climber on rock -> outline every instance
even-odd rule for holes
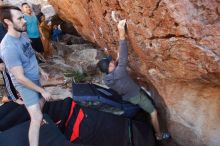
[[[157,111],[150,100],[140,88],[132,79],[129,75],[126,69],[127,68],[128,56],[128,51],[127,42],[125,36],[126,30],[125,32],[126,20],[120,20],[117,26],[118,27],[119,35],[119,50],[118,59],[115,61],[110,58],[104,58],[99,61],[97,65],[101,72],[105,73],[104,77],[104,81],[107,86],[116,91],[121,95],[122,95],[123,100],[127,101],[140,107],[146,112],[150,114],[153,127],[155,131],[155,135],[157,140],[167,140],[170,138],[170,134],[167,132],[161,132],[158,120]]]

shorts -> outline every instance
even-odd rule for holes
[[[23,85],[20,85],[16,86],[16,88],[20,95],[23,100],[24,103],[27,107],[35,104],[39,103],[39,101],[41,97],[40,93],[37,92],[29,88],[23,86]],[[39,80],[35,80],[37,81],[31,81],[34,83],[39,86],[41,86]]]
[[[137,105],[141,108],[146,112],[150,114],[155,110],[155,108],[151,101],[144,92],[145,91],[140,90],[139,94],[137,96],[126,99],[125,100],[133,104]]]
[[[43,53],[44,52],[44,48],[42,43],[41,38],[29,38],[31,39],[31,43],[32,47],[35,51],[39,53]]]

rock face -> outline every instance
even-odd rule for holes
[[[116,24],[111,17],[113,11],[121,17],[127,19],[128,37],[130,43],[129,54],[129,65],[134,74],[139,77],[139,81],[151,91],[159,107],[162,107],[159,115],[164,115],[168,121],[168,128],[176,142],[180,145],[189,146],[220,146],[220,141],[218,137],[220,134],[220,43],[220,0],[152,0],[122,0],[118,1],[114,0],[61,0],[49,0],[61,18],[71,22],[77,30],[84,38],[110,50],[112,55],[116,55],[117,47],[117,34]]]
[[[84,74],[87,78],[86,77],[86,81],[91,82],[95,82],[99,83],[101,82],[101,78],[100,74],[96,74],[98,73],[96,65],[99,59],[101,59],[105,55],[103,50],[86,41],[80,37],[72,35],[67,34],[63,34],[61,39],[60,42],[52,42],[53,54],[53,58],[47,60],[45,64],[41,64],[41,66],[45,71],[49,73],[52,80],[46,81],[48,82],[43,83],[43,85],[48,86],[57,85],[55,84],[60,84],[60,80],[64,80],[65,73],[69,74],[72,72],[79,72],[80,74]],[[94,78],[99,78],[99,80],[98,80]]]
[[[85,74],[86,72],[85,80],[89,82],[101,83],[101,77],[99,73],[98,75],[96,69],[95,65],[100,58],[104,55],[103,51],[94,46],[90,43],[77,36],[66,34],[61,37],[60,42],[53,42],[53,58],[47,59],[45,63],[39,65],[49,74],[49,80],[41,80],[41,84],[46,90],[50,92],[54,99],[63,99],[67,97],[72,97],[72,82],[73,76],[65,76],[65,73],[70,73],[74,71],[79,72]],[[76,78],[75,81],[77,81]]]
[[[54,43],[53,45],[56,51],[54,53],[57,57],[58,58],[54,59],[54,62],[58,62],[54,65],[56,66],[59,64],[59,69],[63,69],[63,71],[67,70],[71,70],[78,71],[82,73],[92,74],[96,74],[97,73],[96,69],[96,65],[99,60],[103,55],[103,51],[99,50],[97,50],[98,48],[87,42],[80,37],[67,34],[62,37],[62,43]],[[61,63],[57,63],[59,62],[63,62]]]

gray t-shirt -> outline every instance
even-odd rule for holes
[[[23,67],[25,77],[26,77],[32,81],[37,80],[39,80],[40,76],[39,75],[39,68],[34,51],[32,47],[29,39],[23,34],[18,38],[12,36],[8,34],[6,34],[1,43],[0,56],[4,62],[6,66],[6,67],[9,71],[12,81],[15,86],[20,85],[15,78],[10,72],[10,69],[17,66],[22,66],[22,69]]]
[[[128,52],[127,41],[125,40],[121,40],[119,43],[119,59],[117,67],[110,73],[105,75],[104,77],[104,81],[106,85],[117,92],[122,96],[124,100],[137,96],[139,94],[140,88],[133,80],[129,75],[126,69],[128,60]]]

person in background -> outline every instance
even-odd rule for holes
[[[126,20],[122,20],[118,22],[119,40],[119,47],[118,62],[114,61],[111,57],[101,59],[98,63],[97,65],[101,72],[105,73],[104,78],[104,83],[112,89],[116,91],[121,95],[122,95],[123,100],[127,101],[133,104],[135,104],[139,106],[145,111],[150,114],[151,118],[151,122],[155,131],[155,135],[157,140],[166,140],[170,138],[170,134],[167,132],[161,132],[159,124],[157,115],[157,111],[150,100],[140,88],[133,80],[129,75],[126,69],[127,68],[128,60],[128,51],[127,42],[125,36],[125,30]]]
[[[31,44],[34,50],[39,53],[42,54],[44,53],[44,48],[41,40],[39,28],[39,23],[37,18],[33,13],[31,8],[28,3],[22,3],[21,7],[22,11],[24,14],[24,18],[26,22],[27,26],[27,34],[31,41]],[[45,39],[43,38],[42,38],[43,40]]]
[[[38,22],[40,22],[39,29],[42,37],[41,37],[43,42],[44,50],[44,57],[47,58],[51,58],[52,56],[52,50],[50,44],[51,35],[52,27],[51,22],[50,22],[47,24],[45,17],[45,15],[41,12],[38,16],[40,21]]]
[[[52,37],[52,41],[56,42],[60,42],[59,41],[62,31],[59,24],[58,26],[56,25],[53,26]]]
[[[22,98],[21,100],[19,94],[20,93],[18,93],[13,84],[9,74],[8,73],[5,67],[5,65],[2,59],[0,57],[0,71],[2,75],[4,81],[4,85],[6,90],[5,89],[6,93],[6,96],[3,97],[1,103],[10,102],[8,101],[13,101],[19,104],[23,104]]]

